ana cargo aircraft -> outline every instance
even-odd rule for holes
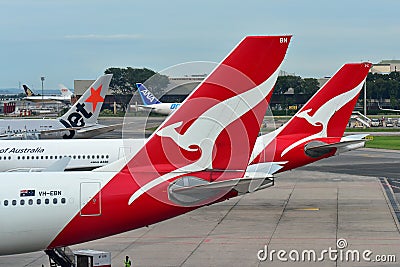
[[[265,176],[248,178],[242,178],[244,174],[268,104],[265,99],[272,91],[289,44],[291,36],[254,36],[244,38],[236,47],[188,97],[179,109],[166,119],[137,153],[90,172],[54,172],[0,173],[0,216],[1,220],[0,235],[0,255],[14,254],[66,246],[104,237],[156,223],[179,215],[200,207],[248,192],[253,179],[265,180]]]
[[[112,74],[101,76],[93,83],[76,103],[71,107],[67,113],[60,117],[55,119],[0,119],[0,133],[2,139],[28,139],[32,137],[40,139],[56,139],[89,138],[115,129],[118,125],[107,126],[101,125],[97,123],[98,116],[111,80]]]
[[[169,115],[177,109],[182,104],[180,103],[163,103],[156,98],[142,83],[136,83],[137,88],[143,103],[143,105],[138,105],[139,108],[163,115]]]
[[[363,82],[367,73],[369,63],[355,63],[344,65],[304,106],[291,120],[282,127],[270,133],[257,138],[256,145],[250,161],[249,171],[253,171],[257,168],[267,168],[266,172],[272,174],[276,171],[284,171],[305,165],[324,158],[364,146],[366,135],[357,135],[343,136],[347,122],[356,103]],[[134,153],[142,147],[145,141],[141,139],[94,139],[90,140],[67,140],[61,143],[55,140],[21,141],[6,141],[0,142],[0,171],[36,171],[45,170],[64,156],[69,156],[71,160],[67,166],[61,166],[68,170],[88,170],[96,168],[117,160],[127,153]],[[326,130],[319,132],[314,132],[305,118],[306,110],[321,112],[319,120],[325,120]],[[340,114],[339,118],[331,120],[332,114]],[[268,102],[270,96],[266,96]],[[293,150],[297,152],[287,153]]]
[[[71,103],[71,98],[73,94],[69,89],[64,86],[63,85],[60,89],[61,95],[42,95],[44,96],[34,94],[30,88],[25,84],[23,84],[24,92],[25,90],[26,95],[27,96],[22,99],[34,102],[41,102],[46,101],[44,102],[53,101],[58,101],[66,103]]]

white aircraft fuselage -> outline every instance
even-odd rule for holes
[[[175,111],[177,109],[178,109],[181,104],[182,103],[158,103],[160,104],[156,104],[146,105],[147,106],[141,105],[137,107],[145,111],[151,110],[151,112],[157,113],[163,115],[169,115]]]
[[[78,139],[74,140],[64,140],[61,142],[57,140],[10,140],[0,141],[0,172],[15,171],[40,171],[45,169],[57,161],[66,156],[71,158],[71,159],[65,170],[91,170],[106,165],[132,153],[136,153],[145,143],[145,139],[93,139],[89,140]]]

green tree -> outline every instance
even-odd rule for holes
[[[274,94],[284,94],[289,88],[293,88],[295,94],[310,94],[310,95],[316,92],[319,88],[319,84],[317,79],[313,78],[307,78],[303,79],[299,76],[279,76],[277,80],[274,92]]]
[[[319,83],[317,79],[313,78],[304,78],[302,81],[301,86],[301,90],[303,94],[307,94],[312,95],[319,89]]]
[[[114,74],[110,84],[110,88],[118,103],[122,104],[124,111],[127,104],[128,104],[134,93],[137,89],[135,83],[145,83],[146,81],[146,86],[155,94],[159,93],[169,84],[169,80],[167,76],[159,74],[152,70],[145,68],[134,68],[130,67],[124,68],[118,68],[112,67],[105,70],[105,74]]]
[[[297,93],[302,90],[301,89],[302,79],[300,76],[279,76],[276,83],[274,93],[277,94],[284,94],[289,88],[293,88],[295,93]]]

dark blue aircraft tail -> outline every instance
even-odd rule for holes
[[[162,103],[146,88],[142,83],[136,83],[140,96],[145,106],[154,104],[158,104]]]

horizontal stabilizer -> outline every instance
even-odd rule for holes
[[[145,110],[151,110],[149,111],[156,109],[154,106],[138,105],[136,106],[139,108]]]
[[[92,126],[88,127],[85,127],[78,130],[78,133],[82,133],[93,132],[98,133],[96,134],[104,133],[115,130],[116,129],[123,126],[123,124],[105,125],[104,125],[97,124]]]
[[[262,189],[272,186],[274,181],[272,176],[259,173],[260,177],[240,178],[221,181],[210,182],[191,176],[186,176],[177,180],[168,187],[168,196],[170,200],[177,204],[185,206],[200,205],[205,202],[215,201],[221,198],[234,189],[239,194],[243,194],[256,191]]]
[[[58,133],[56,132],[61,133],[69,131],[76,131],[80,136],[80,138],[85,138],[85,137],[89,138],[100,134],[109,132],[114,130],[119,127],[122,127],[123,124],[108,125],[104,125],[96,124],[86,127],[75,127],[61,128],[48,130],[44,130],[39,132],[40,136],[40,139],[45,139],[47,134]]]
[[[347,140],[334,143],[330,144],[325,144],[313,146],[306,146],[304,151],[308,154],[323,155],[331,151],[333,150],[331,149],[336,149],[335,155],[345,152],[364,147],[365,143],[368,140],[362,139],[355,139],[353,140]]]
[[[371,134],[355,134],[351,135],[348,135],[341,138],[341,141],[345,141],[358,140],[365,140],[366,137],[370,135]]]
[[[272,175],[274,174],[284,167],[284,165],[288,162],[264,162],[262,163],[261,163],[249,165],[247,169],[246,170],[246,175],[250,175],[253,173],[262,173],[270,175]]]

